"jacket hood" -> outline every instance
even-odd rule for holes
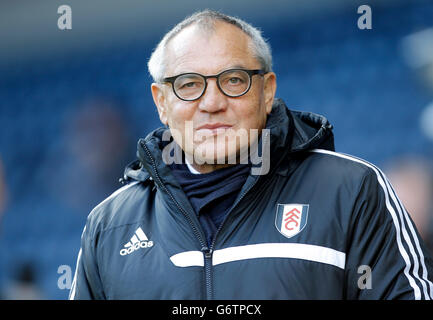
[[[271,157],[271,167],[282,165],[286,170],[288,166],[283,163],[288,161],[296,154],[319,148],[334,151],[334,140],[332,130],[333,127],[325,117],[314,113],[289,110],[282,99],[275,99],[272,110],[267,120],[266,127],[270,133],[270,155],[282,155],[279,157]],[[123,180],[132,180],[144,181],[154,174],[165,175],[169,169],[164,163],[162,159],[162,151],[167,142],[162,140],[163,133],[168,127],[161,127],[151,132],[144,138],[139,139],[137,149],[137,160],[133,161],[125,168]],[[262,139],[259,140],[259,151],[261,148]]]
[[[275,148],[283,147],[289,153],[293,153],[312,150],[318,148],[330,150],[334,151],[334,140],[332,130],[333,127],[325,117],[311,112],[296,111],[288,109],[283,100],[278,98],[274,100],[272,111],[268,118],[266,128],[270,129],[272,138],[271,151],[275,151]]]

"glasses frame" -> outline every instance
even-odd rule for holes
[[[246,94],[250,90],[252,83],[252,76],[257,74],[262,76],[269,72],[267,72],[261,69],[255,69],[251,70],[238,68],[231,69],[225,70],[219,73],[220,74],[206,76],[201,74],[192,72],[184,73],[171,77],[167,77],[163,79],[163,83],[170,83],[172,87],[174,93],[180,100],[187,101],[194,101],[199,99],[203,96],[206,91],[208,83],[207,80],[211,78],[216,78],[216,83],[221,93],[222,93],[226,96],[234,98],[242,96]],[[174,83],[177,78],[186,75],[196,75],[202,77],[204,80],[205,85],[203,90],[201,94],[197,98],[191,99],[185,99],[180,97],[177,93],[174,87]],[[238,95],[230,95],[224,92],[220,86],[219,77],[223,74],[232,71],[242,71],[246,72],[249,76],[249,85],[247,89],[242,93]]]

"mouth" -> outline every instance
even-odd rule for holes
[[[205,124],[196,128],[196,132],[202,134],[216,134],[225,132],[225,130],[226,130],[232,127],[232,126],[227,124],[221,123],[214,123],[212,124]]]

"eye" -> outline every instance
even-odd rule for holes
[[[232,77],[229,79],[229,83],[232,84],[239,84],[243,82],[242,79],[241,79],[237,77]]]
[[[198,83],[194,82],[190,82],[183,84],[182,88],[183,87],[193,88],[191,87],[193,87]]]
[[[201,86],[201,82],[193,81],[189,81],[191,82],[186,82],[180,85],[178,89],[186,89],[197,88]]]

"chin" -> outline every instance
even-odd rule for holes
[[[194,151],[194,162],[197,164],[236,164],[240,163],[243,164],[247,164],[249,159],[249,152],[250,152],[248,144],[239,144],[239,142],[236,144],[216,144],[212,142],[208,143],[203,143],[195,146]]]
[[[208,141],[195,146],[194,151],[194,162],[198,164],[233,164],[237,163],[237,155],[238,153],[236,148],[230,148],[230,145],[223,143],[215,143]]]

